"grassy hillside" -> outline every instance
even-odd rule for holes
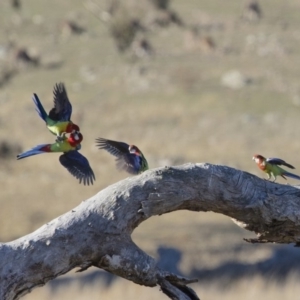
[[[268,0],[261,2],[262,18],[252,18],[245,1],[224,1],[220,0],[200,1],[172,1],[168,10],[176,13],[182,21],[182,26],[170,21],[166,12],[157,9],[147,0],[140,1],[128,0],[112,7],[109,1],[64,1],[29,0],[21,2],[21,8],[13,8],[8,1],[0,3],[0,143],[10,146],[8,153],[1,151],[0,186],[0,241],[5,242],[26,234],[77,205],[103,188],[127,176],[116,171],[113,157],[95,147],[94,138],[103,137],[137,144],[146,156],[151,168],[167,165],[176,165],[188,162],[207,162],[231,166],[263,177],[251,159],[254,153],[281,158],[300,168],[300,145],[298,129],[300,110],[299,60],[300,34],[299,2],[295,0],[284,1]],[[135,241],[155,257],[159,244],[183,250],[181,270],[188,273],[193,266],[200,268],[213,268],[227,261],[254,262],[268,258],[275,246],[249,246],[241,239],[250,234],[238,228],[227,218],[210,213],[179,212],[151,219],[140,226],[134,234]],[[37,144],[55,141],[35,112],[31,97],[33,92],[37,93],[47,110],[51,108],[53,85],[61,81],[65,82],[73,107],[73,121],[79,124],[84,136],[81,151],[89,160],[97,179],[92,187],[83,187],[60,165],[56,154],[41,155],[16,162],[15,155],[21,150],[26,150]],[[136,30],[133,43],[123,52],[118,51],[112,32],[116,32],[116,27],[122,38],[130,36]],[[261,277],[253,280],[257,300],[265,289]],[[38,59],[38,64],[27,62],[19,55],[22,49],[33,59]],[[26,299],[48,299],[43,292],[35,291]],[[140,46],[145,39],[151,46],[149,53]],[[71,20],[84,32],[76,33],[70,26]],[[126,28],[133,21],[142,28]],[[108,299],[120,299],[122,295],[112,294]],[[217,299],[221,295],[217,294],[203,299]],[[237,289],[247,289],[241,282]],[[121,283],[120,288],[127,287],[127,282]],[[286,286],[293,285],[293,278]],[[288,180],[291,185],[297,181]],[[284,299],[292,299],[288,294]]]

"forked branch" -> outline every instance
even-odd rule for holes
[[[197,295],[186,285],[194,281],[167,272],[158,268],[154,259],[141,250],[131,239],[132,232],[139,224],[152,216],[179,210],[202,211],[211,211],[229,216],[241,227],[255,232],[258,237],[250,242],[300,243],[300,190],[296,187],[268,182],[248,173],[228,167],[208,164],[187,164],[182,166],[160,168],[148,171],[139,176],[131,177],[110,186],[82,203],[71,211],[57,218],[30,234],[12,242],[0,244],[0,299],[7,300],[18,299],[36,287],[44,285],[48,281],[78,267],[81,272],[93,265],[141,285],[152,286],[159,285],[164,293],[172,299],[198,299]]]

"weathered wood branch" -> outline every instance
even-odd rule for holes
[[[292,186],[272,183],[245,172],[224,166],[205,164],[187,164],[182,166],[161,168],[148,171],[139,176],[129,178],[110,186],[82,203],[71,211],[57,218],[30,234],[14,241],[0,244],[0,298],[5,300],[18,299],[36,287],[44,285],[48,281],[79,267],[82,272],[91,266],[95,266],[141,285],[150,286],[160,285],[162,291],[172,299],[198,299],[197,295],[186,285],[194,281],[167,272],[158,268],[154,259],[141,250],[131,239],[131,233],[139,224],[154,215],[158,215],[178,210],[211,211],[229,216],[240,226],[256,233],[258,237],[250,242],[300,243],[300,190]]]

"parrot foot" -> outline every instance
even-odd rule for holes
[[[55,143],[59,143],[63,141],[64,140],[60,137],[57,137],[55,141],[57,142]]]
[[[63,135],[58,135],[56,138],[56,142],[58,143],[64,141],[66,138],[65,133],[61,134]]]

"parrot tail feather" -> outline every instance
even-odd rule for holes
[[[33,148],[18,155],[17,156],[17,160],[19,160],[27,157],[44,153],[51,152],[50,146],[52,145],[48,144],[42,144],[37,146],[36,146]]]
[[[299,180],[300,180],[300,176],[297,175],[292,173],[286,172],[283,174],[285,176]]]
[[[46,122],[47,122],[48,115],[47,114],[38,97],[34,92],[32,99],[35,105],[35,108],[40,117]]]

